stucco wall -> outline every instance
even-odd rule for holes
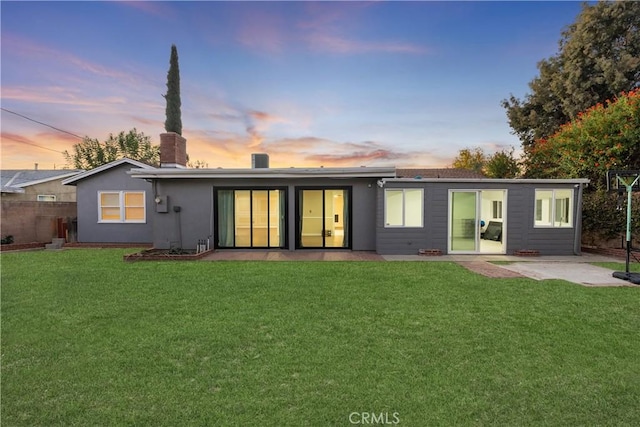
[[[25,193],[6,193],[2,194],[3,200],[12,201],[37,201],[37,195],[56,195],[56,202],[76,202],[76,188],[72,186],[61,185],[62,178],[60,179],[24,187]]]
[[[148,243],[152,241],[153,201],[154,196],[151,183],[144,180],[131,178],[126,172],[133,167],[128,164],[122,164],[77,182],[78,218],[78,242],[85,243]],[[146,223],[99,223],[98,196],[99,191],[145,191]]]

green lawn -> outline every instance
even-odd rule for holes
[[[1,426],[96,425],[348,426],[350,413],[386,414],[386,421],[408,426],[445,425],[640,425],[640,288],[587,288],[561,281],[486,278],[447,262],[121,262],[124,250],[108,250],[2,253],[2,375]]]
[[[597,262],[592,264],[617,271],[626,271],[626,264],[623,260],[623,262]],[[632,258],[629,265],[629,272],[640,272],[640,263],[637,262]]]

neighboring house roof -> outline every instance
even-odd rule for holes
[[[213,169],[156,168],[132,169],[129,173],[135,178],[151,179],[158,178],[307,178],[312,177],[335,178],[365,178],[369,177],[382,178],[392,178],[396,176],[394,167],[365,167],[343,168],[292,168],[263,168],[225,169],[221,168]]]
[[[57,170],[40,170],[32,169],[28,170],[1,170],[1,193],[25,193],[24,188],[30,186],[60,179],[73,177],[84,171],[80,170],[71,170],[67,169]]]
[[[82,180],[105,171],[124,164],[127,164],[134,168],[145,169],[155,169],[155,168],[144,163],[134,160],[127,158],[123,158],[100,166],[90,170],[84,172],[64,180],[61,184],[68,185],[76,185],[78,181]]]
[[[469,169],[451,168],[427,169],[418,169],[408,168],[404,169],[398,168],[396,171],[396,177],[399,178],[473,178],[485,178],[484,174]]]

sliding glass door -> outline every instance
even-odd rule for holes
[[[477,192],[473,191],[451,191],[450,214],[450,251],[455,252],[476,252],[477,244],[478,233],[477,228],[478,224],[477,215]]]
[[[448,248],[450,253],[488,253],[501,254],[506,253],[505,233],[506,215],[506,190],[450,190],[449,195],[449,223]]]
[[[297,193],[297,248],[350,248],[350,188],[324,188],[304,189],[298,188]]]
[[[217,191],[217,246],[221,248],[282,248],[286,247],[285,230],[285,191],[281,189],[226,189]]]

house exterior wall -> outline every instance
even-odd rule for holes
[[[76,188],[72,186],[66,186],[61,183],[64,178],[50,181],[24,187],[24,193],[3,193],[2,196],[3,200],[12,201],[37,201],[37,195],[56,195],[56,202],[76,202]],[[41,202],[45,204],[49,202]]]
[[[194,249],[200,239],[211,238],[210,245],[214,247],[215,226],[217,222],[214,201],[214,189],[248,189],[285,188],[287,196],[287,247],[291,250],[295,250],[296,226],[295,200],[297,188],[351,187],[352,211],[351,246],[353,250],[375,250],[375,216],[371,215],[376,205],[376,179],[331,179],[325,178],[293,179],[259,179],[239,178],[237,179],[157,179],[156,189],[159,196],[166,196],[168,205],[166,213],[160,213],[152,206],[148,215],[153,215],[153,246],[164,250],[173,247],[181,247],[185,249]],[[180,207],[180,213],[173,210],[176,206]]]
[[[539,251],[542,255],[571,255],[580,253],[581,213],[581,188],[574,184],[564,183],[452,182],[386,182],[385,188],[424,188],[424,201],[423,210],[424,226],[420,228],[386,228],[384,222],[384,189],[378,188],[376,211],[376,251],[381,254],[417,254],[419,249],[438,249],[444,253],[448,252],[449,214],[449,190],[506,190],[505,228],[504,233],[506,240],[506,253],[510,254],[517,250],[527,249]],[[534,227],[535,201],[535,189],[573,189],[573,226],[564,228],[542,227]]]
[[[154,197],[152,184],[144,180],[131,178],[126,172],[132,168],[131,164],[123,164],[77,182],[77,190],[78,210],[77,214],[78,222],[78,242],[85,243],[148,243],[152,241],[153,230],[152,225],[153,217]],[[146,223],[99,223],[98,196],[98,191],[145,191]]]

